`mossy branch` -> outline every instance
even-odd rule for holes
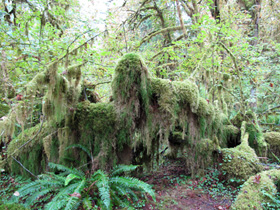
[[[138,48],[144,43],[148,41],[153,37],[159,34],[165,34],[169,32],[175,31],[182,30],[182,26],[175,26],[173,27],[168,27],[157,31],[152,33],[149,35],[143,38],[138,47]],[[189,26],[184,26],[187,27]]]

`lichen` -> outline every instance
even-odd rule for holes
[[[272,196],[270,197],[275,197],[277,192],[277,188],[276,183],[279,182],[280,178],[280,170],[274,169],[272,170],[264,171],[255,175],[252,175],[244,184],[231,208],[234,209],[239,210],[248,209],[264,209],[262,204],[269,203],[273,203],[273,200],[264,194],[268,194]]]

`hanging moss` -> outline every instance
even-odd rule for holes
[[[246,122],[243,122],[241,129],[241,144],[234,148],[227,148],[221,149],[222,161],[222,165],[221,170],[225,172],[226,174],[226,178],[229,179],[238,179],[244,182],[245,181],[251,176],[263,170],[263,168],[259,161],[259,160],[254,150],[249,146],[248,141],[248,137],[249,137],[248,133],[245,133],[246,126]]]
[[[214,140],[206,139],[199,139],[191,144],[190,146],[186,148],[185,154],[186,158],[186,167],[191,173],[192,177],[195,177],[195,175],[204,175],[204,171],[208,168],[213,166],[215,160],[214,155],[217,150],[220,149],[218,141],[218,140],[215,136]]]
[[[149,113],[149,109],[151,93],[151,83],[149,78],[148,71],[139,55],[133,53],[129,53],[124,56],[118,63],[115,70],[115,74],[112,83],[113,101],[115,105],[118,116],[118,122],[122,128],[127,130],[126,132],[122,132],[122,136],[121,140],[124,140],[124,142],[117,141],[122,145],[126,144],[130,145],[132,144],[132,140],[135,132],[140,132],[143,141],[145,141],[145,145],[151,145],[152,138],[150,136],[149,129],[147,129],[147,125],[149,125],[151,121],[151,117]],[[123,134],[128,134],[130,135],[124,138]]]
[[[81,76],[81,66],[84,64],[79,64],[77,65],[76,65],[69,67],[66,71],[67,78],[71,85],[72,83],[73,81],[75,85],[76,88],[80,82]]]
[[[91,84],[89,81],[85,80],[84,80],[81,86],[81,90],[82,90],[81,94],[79,98],[79,101],[89,100],[92,103],[96,103],[100,101],[99,95],[95,92],[95,85]]]
[[[0,120],[0,135],[1,133],[4,137],[4,141],[7,143],[13,135],[15,130],[16,116],[16,114],[12,109],[7,116],[5,116],[1,119]]]
[[[100,156],[100,163],[104,165],[106,161],[110,159],[112,160],[117,158],[113,150],[117,148],[121,151],[123,145],[121,141],[123,140],[118,139],[120,142],[117,141],[115,136],[118,129],[117,120],[117,114],[114,105],[111,103],[90,103],[89,101],[85,101],[78,104],[77,108],[76,117],[76,121],[78,125],[80,136],[80,143],[84,145],[91,145],[94,157]]]
[[[277,190],[278,186],[276,186],[276,183],[279,183],[280,179],[280,170],[272,169],[274,170],[264,171],[255,175],[252,175],[244,184],[231,208],[234,209],[239,210],[248,209],[264,209],[263,205],[261,204],[265,204],[268,203],[273,204],[274,202],[270,197],[265,195],[266,194],[270,195],[272,197],[276,197]],[[259,176],[259,181],[257,181],[257,180]]]

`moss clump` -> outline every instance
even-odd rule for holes
[[[14,134],[16,119],[16,113],[14,111],[10,111],[8,115],[3,117],[0,120],[0,134],[3,134],[5,143],[6,142],[8,142],[13,135]]]
[[[225,148],[221,150],[222,160],[222,168],[221,166],[222,171],[226,172],[226,178],[229,179],[237,179],[245,181],[246,180],[251,176],[263,170],[263,168],[259,161],[259,160],[254,150],[249,146],[248,141],[248,137],[249,137],[248,133],[245,133],[246,123],[245,121],[242,125],[241,132],[241,144],[234,148]]]
[[[163,113],[168,113],[171,115],[170,116],[174,117],[175,108],[177,101],[177,99],[173,91],[173,86],[171,81],[166,79],[153,78],[151,79],[152,95],[152,105],[153,111],[159,111]]]
[[[29,210],[29,208],[25,208],[25,207],[19,204],[4,204],[0,205],[0,210]]]
[[[275,196],[277,192],[277,190],[276,182],[279,182],[280,178],[280,170],[272,169],[274,170],[264,171],[258,174],[252,176],[245,182],[238,195],[233,205],[232,204],[232,209],[241,210],[246,209],[250,210],[251,209],[264,209],[262,205],[262,204],[269,203],[273,203],[273,201],[267,196],[264,194],[268,194],[275,198]]]
[[[214,107],[205,99],[201,97],[199,97],[199,107],[198,105],[197,115],[204,118],[210,118],[212,121],[212,119],[214,115]]]
[[[265,140],[269,145],[270,151],[275,155],[278,157],[280,156],[280,132],[266,132],[268,133],[264,133],[264,136]],[[272,154],[272,158],[276,158],[273,156]],[[269,155],[272,153],[268,153]]]
[[[264,133],[264,137],[266,142],[267,142],[272,146],[280,146],[280,132],[266,132],[268,133]]]
[[[178,102],[181,107],[184,107],[185,105],[189,105],[193,113],[196,113],[199,106],[199,102],[200,102],[198,87],[195,84],[188,80],[186,80],[182,82],[173,82],[175,93],[178,99]]]
[[[223,79],[224,81],[228,81],[230,78],[230,74],[226,73],[223,73]]]

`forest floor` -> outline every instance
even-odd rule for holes
[[[145,210],[166,210],[164,209],[173,210],[224,210],[229,209],[239,190],[240,189],[229,185],[227,185],[221,180],[219,180],[220,171],[213,169],[209,169],[205,176],[192,179],[190,176],[186,175],[188,173],[185,168],[184,160],[177,160],[169,161],[160,167],[160,169],[153,173],[147,175],[141,178],[144,181],[152,185],[156,192],[156,203],[151,199],[141,208],[140,206],[137,208]]]
[[[156,203],[150,196],[147,202],[144,200],[133,205],[135,209],[152,210],[217,210],[224,210],[229,209],[233,201],[237,194],[239,189],[226,184],[221,180],[219,179],[220,173],[217,169],[207,169],[205,176],[201,177],[191,178],[185,166],[185,161],[181,159],[175,160],[166,160],[156,171],[137,178],[139,178],[147,183],[151,184],[156,193]],[[13,177],[5,173],[0,173],[0,197],[7,198],[13,194],[19,186],[26,182],[26,180],[22,180],[21,177]]]

